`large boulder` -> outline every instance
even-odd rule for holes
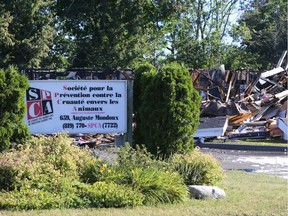
[[[198,199],[211,198],[217,199],[225,197],[226,196],[225,191],[217,187],[213,186],[208,186],[192,185],[188,185],[188,187],[191,197]]]

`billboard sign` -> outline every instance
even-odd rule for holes
[[[29,128],[31,134],[47,134],[65,131],[69,133],[127,133],[127,80],[38,80],[29,80],[30,87],[26,92],[25,100],[27,109],[24,121]]]

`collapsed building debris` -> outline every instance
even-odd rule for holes
[[[200,125],[194,137],[199,138],[205,138],[218,136],[229,139],[266,138],[278,138],[287,140],[287,134],[288,130],[287,123],[288,116],[287,109],[287,99],[288,95],[287,84],[287,76],[288,62],[282,68],[287,51],[284,51],[277,65],[274,69],[264,72],[244,70],[228,71],[223,70],[223,66],[218,70],[195,70],[191,71],[191,76],[194,86],[199,92],[202,97],[202,103],[200,115]],[[228,118],[228,124],[222,124],[222,130],[220,130],[218,118],[222,116]],[[207,133],[202,133],[204,128]],[[207,121],[209,121],[209,127],[207,127]]]
[[[105,145],[105,146],[110,145],[114,145],[115,135],[113,134],[95,134],[91,135],[85,134],[70,134],[70,138],[71,136],[74,140],[74,142],[77,146],[82,147],[87,147],[92,148],[99,147]]]

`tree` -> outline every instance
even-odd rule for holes
[[[168,0],[154,0],[152,1],[142,0],[73,0],[73,1],[59,0],[57,3],[57,15],[63,25],[66,36],[74,42],[76,46],[72,65],[75,67],[124,67],[131,66],[136,59],[141,59],[144,55],[150,57],[152,52],[158,49],[159,43],[163,37],[160,33],[157,29],[163,19],[166,19],[173,10],[173,4]]]
[[[76,52],[76,45],[72,38],[65,32],[65,28],[64,25],[65,21],[61,21],[60,17],[56,16],[54,16],[54,29],[55,33],[53,39],[53,44],[48,48],[50,49],[47,57],[45,57],[41,63],[41,66],[45,68],[62,68],[60,69],[68,68],[72,68],[73,58]],[[55,8],[52,9],[55,10]]]
[[[145,138],[145,134],[143,134],[141,121],[141,117],[140,110],[143,105],[143,102],[142,97],[144,93],[146,88],[153,79],[153,78],[156,74],[156,68],[152,65],[146,62],[137,67],[135,71],[133,89],[133,97],[134,95],[133,102],[133,107],[134,121],[135,121],[137,125],[133,132],[133,140],[134,138],[133,144],[139,143],[137,144],[143,143],[143,142]]]
[[[17,0],[13,1],[3,0],[0,4],[0,67],[6,67],[10,64],[14,64],[20,67],[127,67],[133,67],[137,61],[148,60],[155,65],[174,61],[183,62],[187,67],[200,68],[208,68],[217,66],[225,61],[225,39],[229,25],[229,19],[237,0],[218,0],[210,1],[206,0],[188,1],[179,0],[175,1],[167,0],[75,0],[68,1],[64,0]]]
[[[167,57],[171,61],[183,62],[187,67],[194,68],[207,68],[218,67],[220,64],[225,63],[225,51],[227,42],[225,41],[228,35],[229,29],[231,25],[230,20],[231,14],[233,13],[236,6],[237,0],[216,0],[212,1],[204,0],[189,0],[187,1],[176,1],[175,4],[176,11],[171,19],[164,23],[165,27],[167,44],[167,48],[170,52]]]
[[[283,51],[287,49],[287,12],[288,4],[286,0],[274,0],[266,1],[252,0],[244,5],[245,7],[244,12],[239,21],[239,25],[235,27],[235,34],[240,41],[242,46],[246,51],[251,53],[257,57],[257,63],[261,65],[259,69],[270,69],[272,65],[270,64],[277,64],[278,61]]]
[[[23,119],[25,115],[25,108],[24,97],[26,90],[28,87],[28,82],[26,77],[20,75],[20,74],[15,68],[11,66],[5,70],[0,70],[0,102],[1,100],[0,109],[0,151],[7,150],[10,146],[10,142],[23,143],[28,137],[29,139],[30,134],[27,126],[24,124]]]
[[[227,68],[231,70],[236,70],[241,68],[250,69],[259,69],[261,66],[258,61],[259,55],[256,53],[252,53],[252,52],[245,49],[245,48],[238,45],[230,45],[232,46],[227,46],[224,51],[223,56],[225,59],[225,68]]]
[[[144,144],[151,153],[158,156],[167,157],[177,152],[183,152],[192,150],[194,145],[193,140],[193,134],[196,130],[199,123],[199,117],[201,100],[197,91],[193,88],[191,79],[188,70],[176,63],[171,63],[162,67],[160,71],[150,78],[149,82],[143,78],[143,80],[140,98],[142,99],[138,111],[140,121],[136,123],[136,127],[140,127],[141,136],[139,136],[142,140],[135,140],[140,144]],[[146,74],[151,77],[151,72]]]
[[[19,67],[40,67],[43,59],[48,56],[55,32],[52,25],[53,23],[53,16],[51,8],[52,4],[56,1],[50,0],[17,0],[13,1],[3,0],[0,4],[0,13],[1,11],[0,20],[0,68],[7,67],[11,64],[17,65]]]

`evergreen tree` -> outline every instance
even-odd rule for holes
[[[15,0],[11,1],[5,0],[0,2],[0,13],[1,11],[0,20],[0,68],[7,68],[10,64],[16,65],[19,67],[40,67],[42,60],[48,56],[55,32],[53,28],[53,16],[51,8],[55,1],[51,0]]]
[[[197,91],[193,88],[191,79],[188,70],[176,63],[172,63],[163,66],[161,70],[157,73],[144,85],[141,83],[142,88],[141,105],[139,108],[139,117],[140,121],[135,123],[140,127],[140,130],[142,142],[151,153],[163,157],[167,157],[177,152],[183,152],[192,150],[194,145],[193,142],[193,135],[195,132],[199,123],[199,119],[201,99]]]
[[[267,1],[252,0],[248,1],[245,1],[244,8],[244,12],[239,20],[239,24],[234,28],[235,36],[239,37],[242,47],[246,52],[251,54],[246,57],[246,61],[249,61],[250,57],[253,56],[258,64],[260,69],[271,69],[278,61],[283,51],[287,50],[287,16],[288,2],[285,0],[273,0]]]
[[[142,137],[142,127],[140,115],[140,109],[142,105],[142,97],[146,87],[151,82],[153,78],[156,74],[156,70],[154,66],[148,63],[141,64],[143,65],[138,66],[135,72],[134,78],[133,93],[134,98],[133,99],[133,105],[134,121],[135,121],[137,125],[133,133],[134,144],[137,143],[142,143],[145,137]]]
[[[25,115],[25,107],[24,97],[26,90],[28,87],[28,82],[26,77],[20,75],[20,74],[15,68],[11,66],[5,70],[0,70],[0,125],[0,151],[7,150],[10,146],[10,142],[23,143],[30,135],[27,125],[24,124],[23,119]]]

